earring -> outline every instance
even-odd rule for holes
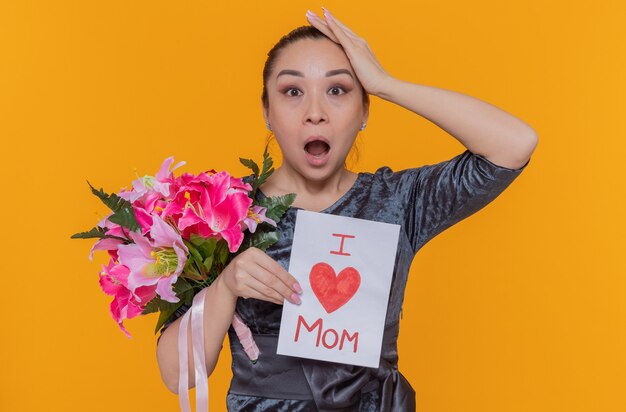
[[[269,122],[266,122],[266,128],[270,131],[272,130],[270,126]]]
[[[366,125],[365,121],[364,123],[363,121],[360,129],[361,131],[365,129]]]

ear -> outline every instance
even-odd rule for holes
[[[363,122],[367,123],[369,116],[369,101],[365,106],[364,114],[363,118]]]
[[[263,101],[261,101],[263,115],[264,119],[265,124],[266,123],[269,121],[269,115],[268,110],[263,103]]]

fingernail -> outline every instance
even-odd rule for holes
[[[299,296],[294,293],[291,296],[291,298],[295,303],[299,305],[300,303],[301,305],[301,300]]]
[[[297,282],[296,281],[293,285],[293,288],[297,293],[302,294],[303,291],[299,283]]]

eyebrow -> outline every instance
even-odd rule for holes
[[[292,75],[301,77],[305,77],[303,73],[299,71],[295,70],[287,69],[285,69],[280,71],[276,77],[277,78],[282,75]],[[354,78],[349,70],[345,69],[334,69],[336,70],[331,70],[327,72],[325,76],[328,77],[340,74],[346,74],[350,76],[350,77],[354,79]]]

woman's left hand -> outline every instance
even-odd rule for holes
[[[375,57],[366,41],[362,38],[358,36],[350,29],[327,10],[327,9],[323,9],[326,20],[322,19],[309,10],[307,13],[307,20],[330,39],[342,46],[360,82],[368,94],[379,95],[383,83],[391,77],[382,67]]]

